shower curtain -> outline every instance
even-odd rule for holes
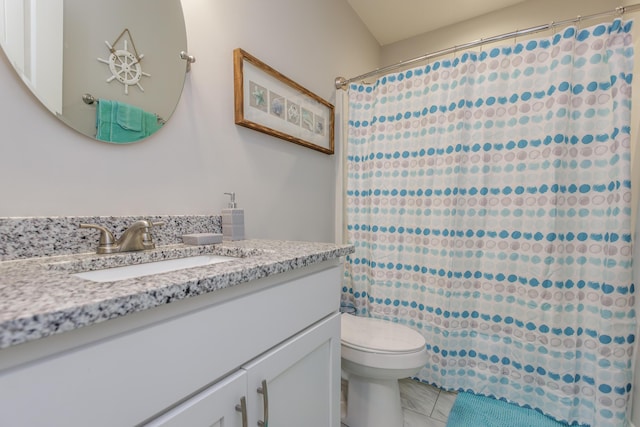
[[[417,378],[447,389],[469,391],[529,407],[572,425],[624,426],[630,390],[635,321],[631,264],[630,203],[630,102],[633,59],[630,23],[619,20],[586,28],[571,27],[547,37],[461,55],[382,77],[372,85],[352,84],[349,89],[346,208],[348,237],[357,250],[347,261],[343,299],[355,305],[357,314],[389,319],[420,331],[426,338],[429,361]]]

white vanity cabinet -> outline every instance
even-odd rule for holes
[[[282,427],[315,427],[340,425],[339,409],[340,395],[340,322],[339,313],[333,316],[244,366],[247,373],[249,426],[256,426],[260,420],[266,425]],[[264,420],[268,413],[268,424]]]
[[[340,344],[335,332],[339,333],[340,323],[339,314],[334,314],[245,365],[237,371],[147,424],[147,427],[223,427],[272,426],[285,427],[316,426],[339,426],[339,383],[335,377],[336,367],[339,371],[340,355]]]
[[[191,426],[196,427],[200,426],[213,427],[245,427],[249,424],[246,415],[246,401],[247,389],[246,372],[241,370],[235,373],[211,386],[172,410],[148,423],[146,427],[182,427]],[[243,403],[239,408],[235,407]]]
[[[242,413],[235,411],[243,396],[246,401],[248,426],[258,426],[268,412],[268,425],[280,427],[339,427],[340,337],[339,303],[341,268],[338,259],[244,283],[98,324],[0,350],[0,426],[132,426],[137,425],[243,427]],[[266,395],[256,392],[266,383]]]

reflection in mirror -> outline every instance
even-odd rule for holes
[[[106,142],[123,143],[138,141],[158,131],[174,112],[182,92],[188,62],[181,57],[181,52],[187,51],[186,29],[180,0],[0,0],[0,45],[12,65],[23,81],[44,106],[68,125],[86,135]]]

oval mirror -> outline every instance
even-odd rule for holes
[[[181,95],[188,63],[180,54],[187,51],[186,29],[180,0],[0,0],[0,44],[9,60],[26,85],[44,106],[69,126],[86,135],[105,142],[124,143],[139,141],[161,129],[174,111]]]

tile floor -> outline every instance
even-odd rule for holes
[[[410,379],[402,379],[400,383],[401,398],[404,416],[404,426],[397,427],[445,427],[449,413],[456,397],[456,393],[443,391],[435,387]],[[348,427],[345,423],[341,427]]]

